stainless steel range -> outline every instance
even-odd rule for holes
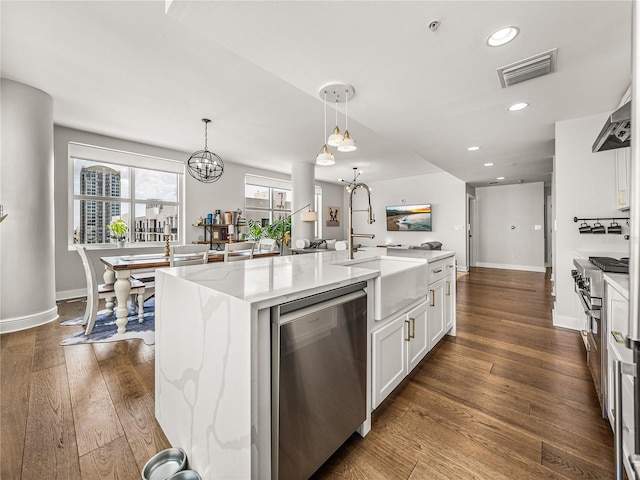
[[[589,259],[574,259],[573,263],[576,268],[572,272],[576,293],[582,305],[584,312],[587,317],[587,330],[582,332],[587,352],[587,363],[593,378],[597,393],[601,404],[603,417],[606,417],[607,400],[606,395],[607,387],[606,370],[607,372],[606,341],[607,337],[606,324],[601,323],[601,315],[604,293],[604,284],[603,277],[604,273],[628,273],[628,258],[617,259],[609,257],[589,257]]]

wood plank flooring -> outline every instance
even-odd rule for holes
[[[373,429],[364,439],[354,434],[313,477],[319,479],[613,479],[613,438],[608,423],[600,417],[598,400],[585,361],[584,347],[577,332],[554,328],[551,324],[550,284],[546,274],[477,268],[458,279],[458,336],[443,340],[389,398],[373,414]],[[170,446],[154,417],[154,349],[137,340],[60,348],[59,341],[80,327],[61,327],[57,322],[25,331],[0,336],[0,479],[138,479],[144,463],[156,452]],[[83,315],[83,301],[60,302],[61,321]]]

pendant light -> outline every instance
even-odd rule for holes
[[[200,150],[193,153],[187,161],[187,168],[190,175],[197,180],[204,183],[211,183],[220,179],[224,171],[224,164],[221,158],[216,154],[208,150],[207,145],[207,124],[212,121],[203,117],[202,122],[205,122],[205,141],[204,150]]]
[[[357,150],[356,142],[352,139],[350,137],[348,129],[348,91],[345,97],[345,129],[344,136],[343,140],[339,143],[338,147],[338,151],[343,152],[349,152]]]
[[[339,94],[338,94],[335,101],[335,110],[336,118],[335,127],[332,134],[328,137],[327,144],[331,146],[337,147],[344,138],[339,129],[338,124],[338,110]]]
[[[320,154],[317,155],[316,160],[316,164],[323,166],[327,166],[335,164],[335,159],[333,155],[329,152],[327,144],[325,143]],[[326,126],[326,90],[324,93],[324,134],[323,138],[326,142],[327,137]]]

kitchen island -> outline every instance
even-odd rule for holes
[[[380,271],[351,265],[345,251],[269,258],[223,264],[159,269],[157,275],[156,326],[156,417],[172,445],[186,449],[191,466],[205,478],[271,478],[271,307],[363,282],[371,293]],[[371,395],[367,385],[366,421],[357,429],[363,437],[370,429]],[[386,249],[370,248],[356,254],[356,260],[386,255]],[[373,307],[373,295],[369,294],[367,300],[367,331],[374,330]],[[371,345],[367,339],[367,379],[372,376]],[[453,257],[453,252],[434,252],[431,262]],[[425,296],[418,301],[426,302],[428,294],[425,285]]]

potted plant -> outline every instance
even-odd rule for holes
[[[109,224],[107,228],[112,234],[112,238],[116,239],[118,247],[123,248],[125,244],[126,234],[128,230],[128,226],[126,222],[121,219],[117,219]]]
[[[289,244],[291,233],[291,216],[287,216],[286,218],[272,223],[266,226],[264,230],[264,236],[267,238],[275,239],[280,247],[280,253],[283,254],[285,245]]]
[[[249,230],[247,235],[249,240],[255,241],[259,241],[264,235],[264,231],[261,223],[253,219],[249,219],[248,222]]]

